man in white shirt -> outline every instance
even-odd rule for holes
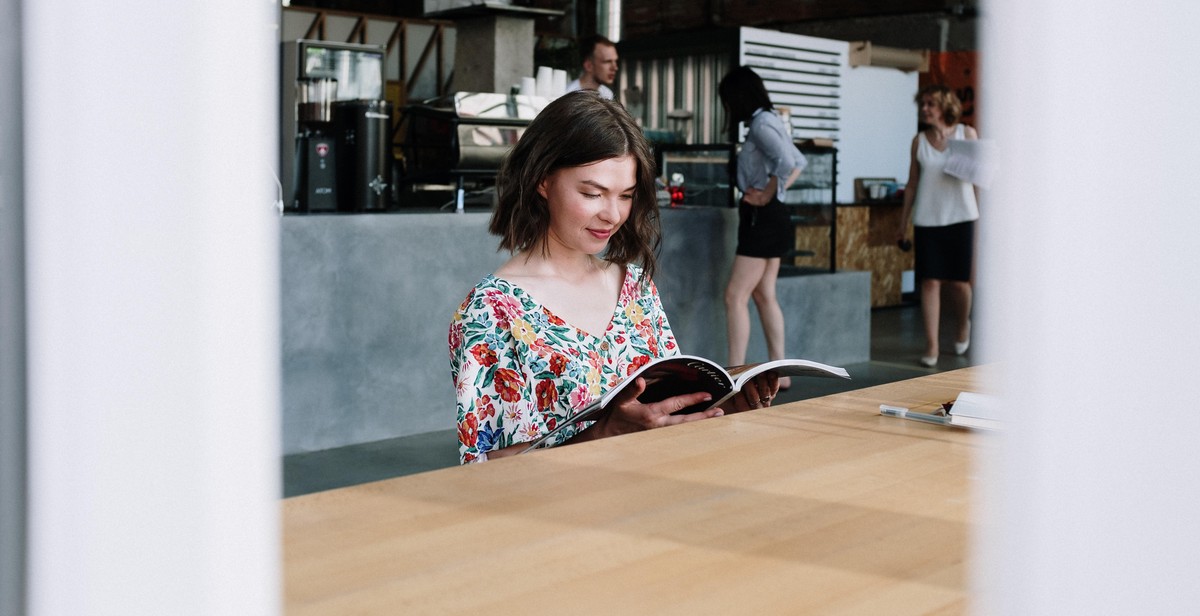
[[[580,40],[580,51],[583,67],[583,71],[579,78],[569,83],[566,88],[568,92],[582,89],[597,90],[604,99],[614,100],[614,94],[611,87],[615,79],[618,67],[618,55],[614,42],[600,35],[593,35]]]

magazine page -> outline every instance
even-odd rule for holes
[[[798,359],[782,359],[761,363],[738,366],[727,368],[728,373],[735,378],[734,390],[740,390],[742,384],[760,374],[767,371],[773,370],[777,372],[779,376],[813,376],[850,378],[846,370],[842,368],[808,360]]]
[[[732,389],[732,379],[720,366],[709,360],[697,356],[679,355],[652,362],[636,372],[611,391],[604,395],[602,406],[606,406],[625,387],[631,384],[639,377],[645,379],[646,389],[637,399],[644,403],[656,402],[675,396],[700,392],[709,392],[715,402],[725,396]],[[678,412],[684,414],[706,410],[712,406],[711,401],[690,406]]]
[[[520,453],[522,454],[527,453],[541,447],[555,436],[564,430],[580,421],[584,421],[598,417],[603,407],[600,400],[596,400],[574,415],[568,420],[562,422],[555,428],[545,434],[540,436],[530,443],[530,447]]]

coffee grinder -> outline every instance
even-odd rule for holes
[[[337,95],[337,80],[329,78],[301,78],[296,81],[296,105],[297,119],[295,168],[292,206],[289,210],[295,212],[336,212],[338,203],[337,187],[336,141],[332,121],[332,107]]]
[[[389,209],[392,197],[391,104],[385,100],[350,100],[336,102],[333,106],[333,128],[338,147],[338,210],[342,212],[377,212]]]

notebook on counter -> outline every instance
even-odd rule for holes
[[[961,392],[947,411],[950,424],[965,427],[992,429],[999,429],[1002,425],[999,409],[999,400],[994,396],[971,392]]]

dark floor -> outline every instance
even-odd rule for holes
[[[284,497],[292,496],[457,465],[457,439],[454,429],[315,452],[284,456]],[[776,403],[805,399],[897,381],[972,365],[973,350],[962,356],[943,354],[936,368],[925,368],[917,363],[924,342],[919,305],[908,305],[899,307],[872,310],[871,361],[843,366],[853,378],[849,381],[838,379],[794,379],[792,389],[780,394]],[[941,349],[953,349],[952,340],[946,336],[952,329],[943,324]]]

